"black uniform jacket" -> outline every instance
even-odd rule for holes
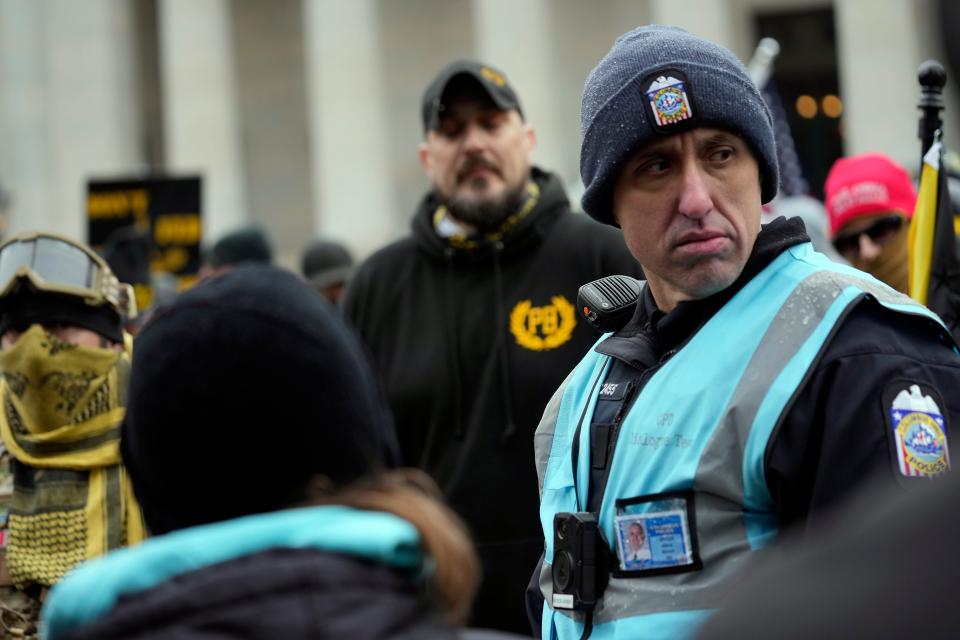
[[[895,491],[910,484],[931,482],[927,477],[907,477],[900,471],[890,414],[892,396],[916,385],[936,400],[946,422],[949,445],[956,440],[950,430],[960,423],[960,359],[947,331],[929,319],[892,313],[868,296],[841,318],[820,359],[800,387],[770,439],[765,454],[766,477],[782,530],[793,528],[815,529],[828,519],[831,509],[867,481],[877,479]],[[649,290],[645,287],[633,318],[625,327],[598,345],[596,350],[614,358],[607,381],[633,381],[639,390],[649,377],[644,373],[674,355],[726,302],[785,249],[808,240],[801,220],[780,218],[763,227],[741,276],[728,288],[708,298],[681,303],[667,315],[658,309]],[[590,510],[600,510],[607,469],[592,469],[588,502]],[[528,607],[535,629],[543,607],[535,573],[528,589]]]
[[[537,480],[533,462],[533,434],[551,394],[599,337],[575,310],[578,287],[607,274],[642,274],[616,230],[571,212],[562,185],[555,176],[533,169],[532,178],[541,189],[537,207],[499,240],[471,249],[457,248],[436,234],[432,217],[439,204],[431,193],[423,202],[413,222],[413,235],[377,252],[358,269],[346,293],[343,310],[368,346],[386,388],[406,464],[423,468],[437,480],[451,504],[468,523],[483,559],[485,578],[476,610],[476,625],[511,630],[527,630],[522,597],[529,573],[543,547],[539,525]]]

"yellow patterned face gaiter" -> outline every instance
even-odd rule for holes
[[[32,584],[52,586],[74,565],[112,549],[141,541],[145,534],[141,515],[125,470],[120,462],[119,442],[131,353],[68,344],[35,325],[21,335],[13,347],[0,353],[0,435],[18,466],[8,522],[7,566],[15,585],[22,588]]]
[[[39,435],[78,422],[107,408],[108,398],[97,399],[121,356],[120,352],[110,349],[83,347],[67,343],[46,332],[37,324],[20,336],[12,348],[0,353],[0,368],[23,420],[23,425],[30,434]]]

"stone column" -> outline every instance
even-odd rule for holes
[[[738,42],[733,29],[734,23],[729,0],[686,0],[678,2],[674,0],[650,0],[652,22],[658,24],[673,25],[681,27],[701,37],[725,46],[741,55],[742,44]],[[752,43],[748,48],[752,52]]]
[[[345,242],[359,257],[368,254],[396,236],[396,207],[388,159],[391,154],[385,116],[394,106],[385,103],[381,64],[379,23],[376,0],[353,0],[346,2],[331,0],[309,0],[304,3],[304,19],[311,159],[314,194],[314,226],[316,234]]]
[[[203,236],[205,245],[215,240],[221,234],[247,222],[248,217],[241,147],[229,4],[228,0],[164,0],[159,3],[160,57],[167,170],[172,174],[182,175],[200,173],[203,177],[202,205],[204,221]]]
[[[313,198],[310,167],[303,39],[303,0],[232,0],[234,49],[237,74],[238,104],[244,148],[245,185],[250,219],[268,229],[280,264],[299,270],[300,252],[313,235]]]
[[[132,6],[123,0],[91,0],[80,3],[69,0],[1,0],[0,11],[0,182],[12,194],[11,231],[41,229],[59,232],[82,240],[86,240],[85,192],[87,179],[140,172],[144,167],[144,155],[139,144],[139,122],[136,79]]]
[[[526,118],[533,126],[537,134],[536,164],[546,169],[559,173],[564,181],[576,180],[578,173],[578,161],[568,153],[563,141],[571,132],[562,130],[557,105],[558,89],[553,77],[564,70],[555,69],[550,14],[552,9],[550,0],[473,0],[474,36],[477,58],[503,70],[519,96]]]
[[[919,168],[920,144],[916,136],[918,116],[916,105],[918,95],[917,68],[920,62],[917,43],[917,27],[911,2],[907,0],[891,0],[879,3],[868,0],[834,0],[841,94],[844,106],[843,121],[845,155],[874,151],[888,154],[913,172]]]

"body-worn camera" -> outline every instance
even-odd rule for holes
[[[553,592],[552,599],[552,608],[582,611],[591,610],[602,596],[609,577],[609,547],[599,526],[597,515],[593,513],[580,512],[576,513],[557,513],[554,518],[554,531],[552,575]]]

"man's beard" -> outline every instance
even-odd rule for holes
[[[508,187],[498,196],[490,198],[462,198],[454,197],[445,203],[452,217],[476,228],[482,232],[489,232],[498,230],[507,218],[518,211],[524,200],[526,189],[526,182],[520,182],[517,186]]]

